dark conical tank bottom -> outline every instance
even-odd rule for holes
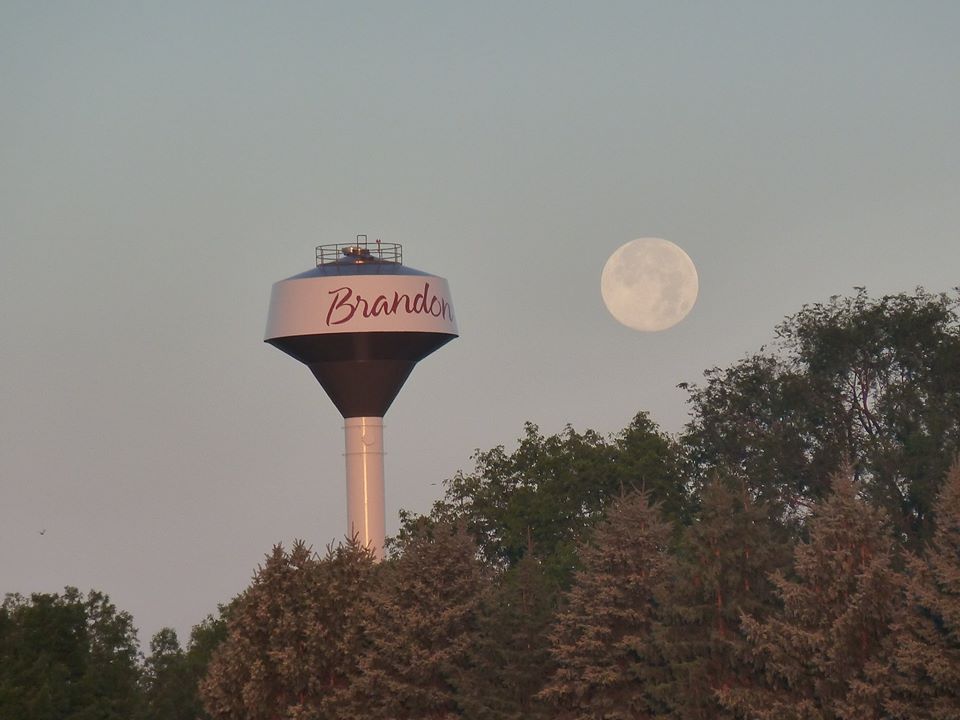
[[[452,334],[416,332],[354,332],[281,337],[266,341],[308,366],[329,396],[343,417],[383,417],[418,361],[456,337]]]

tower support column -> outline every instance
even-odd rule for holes
[[[369,547],[378,561],[384,557],[385,527],[383,417],[349,417],[344,419],[347,496],[348,536],[357,538],[360,544]]]

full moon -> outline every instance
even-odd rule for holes
[[[698,274],[690,257],[677,245],[659,238],[640,238],[624,244],[609,257],[603,269],[601,279],[601,293],[607,309],[617,321],[635,330],[652,332],[670,328],[685,318],[696,302],[699,286]]]

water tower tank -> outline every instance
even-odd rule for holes
[[[402,246],[392,243],[370,242],[361,234],[355,243],[317,246],[316,267],[273,285],[265,341],[308,366],[345,419],[348,520],[348,534],[371,548],[377,557],[382,557],[385,530],[383,472],[383,417],[416,363],[458,335],[449,288],[445,279],[402,265]]]

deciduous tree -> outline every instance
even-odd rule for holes
[[[145,705],[143,716],[146,720],[194,720],[197,715],[197,694],[195,681],[189,676],[185,653],[181,647],[176,632],[171,628],[163,628],[154,635],[150,644],[150,654],[144,664],[144,697]]]
[[[587,539],[591,529],[624,489],[645,489],[670,517],[682,522],[688,510],[687,491],[679,469],[677,449],[673,441],[659,430],[645,413],[638,413],[628,427],[610,440],[591,430],[579,433],[568,426],[561,434],[545,437],[529,422],[516,450],[508,454],[502,446],[474,454],[475,468],[471,474],[459,474],[447,483],[445,498],[434,506],[431,516],[434,520],[465,522],[486,559],[495,566],[510,566],[522,558],[531,539],[550,578],[562,585],[568,584],[577,561],[576,546]]]
[[[853,297],[834,297],[827,303],[808,305],[777,327],[778,352],[762,352],[726,369],[708,370],[705,384],[691,388],[692,418],[683,441],[701,479],[717,468],[740,476],[758,496],[775,503],[783,518],[802,519],[810,503],[824,497],[827,488],[823,480],[846,457],[864,494],[887,511],[897,530],[916,547],[932,533],[931,509],[950,458],[960,447],[960,321],[957,314],[959,295],[932,294],[923,290],[871,299],[861,287]]]
[[[143,713],[144,720],[209,720],[210,716],[204,711],[199,692],[199,683],[205,677],[213,652],[226,638],[226,621],[231,605],[220,605],[218,616],[210,615],[192,628],[186,649],[182,648],[174,630],[170,628],[162,628],[151,640],[151,654],[145,659],[143,677],[144,708]]]
[[[118,610],[102,592],[91,590],[85,597],[75,588],[67,587],[62,594],[33,593],[29,598],[9,594],[0,607],[0,717],[45,720],[96,718],[104,720],[127,720],[140,711],[139,667],[139,649],[132,618],[128,613]]]

